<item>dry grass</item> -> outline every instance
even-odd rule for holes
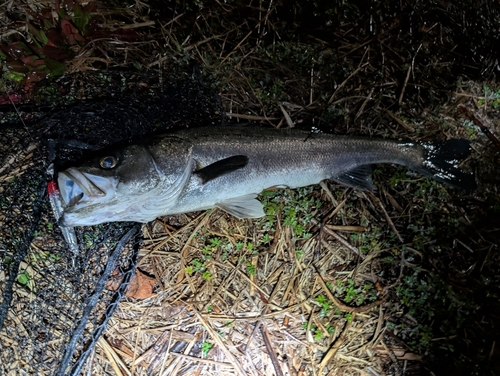
[[[326,283],[333,285],[344,278],[375,283],[373,271],[377,256],[373,254],[361,261],[350,249],[341,245],[325,232],[313,228],[314,235],[307,240],[293,240],[292,228],[278,225],[270,245],[262,244],[263,229],[250,221],[238,221],[217,210],[199,215],[177,230],[160,221],[144,227],[145,245],[139,267],[155,276],[157,283],[157,293],[147,300],[123,302],[118,313],[112,319],[105,337],[101,339],[99,353],[104,358],[88,366],[119,369],[121,374],[203,374],[245,374],[307,375],[322,374],[323,369],[332,374],[385,374],[392,355],[404,367],[407,360],[419,359],[400,345],[384,343],[384,294],[373,302],[356,307],[347,306],[334,297]],[[188,274],[185,269],[196,259],[204,265],[199,270]],[[317,296],[326,296],[332,307],[323,311]],[[297,246],[302,250],[301,257],[297,257]],[[258,246],[248,250],[250,243]],[[115,362],[119,357],[124,363]]]

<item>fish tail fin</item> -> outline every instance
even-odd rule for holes
[[[470,141],[463,139],[453,139],[445,141],[437,141],[426,143],[422,143],[425,153],[424,160],[421,166],[417,167],[416,170],[423,175],[431,177],[437,181],[442,182],[459,189],[471,190],[476,188],[476,184],[474,175],[465,171],[458,167],[459,163],[470,154]]]

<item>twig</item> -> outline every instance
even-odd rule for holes
[[[233,368],[233,364],[223,362],[219,362],[212,360],[200,358],[180,353],[170,352],[169,355],[170,355],[190,360],[191,361],[198,362],[215,365],[217,366],[224,367]]]
[[[401,366],[396,356],[392,350],[388,348],[388,347],[383,340],[380,340],[380,342],[384,348],[391,359],[394,363],[396,370],[396,375],[399,376],[403,374]]]
[[[209,322],[195,309],[192,310],[198,318],[200,322],[210,335],[228,359],[233,367],[236,373],[242,376],[246,376],[245,372],[238,360],[230,351],[225,345],[221,339],[220,335],[216,332],[214,330]]]
[[[270,357],[277,376],[284,376],[277,358],[271,343],[267,329],[263,323],[261,323],[260,327],[260,331],[265,344],[268,354]]]
[[[352,72],[336,89],[330,98],[327,104],[328,106],[331,105],[337,93],[345,86],[348,81],[366,66],[369,64],[367,63],[365,63]]]
[[[355,119],[356,121],[363,112],[365,107],[368,102],[368,101],[372,99],[373,91],[374,93],[375,88],[372,88],[369,94],[363,102],[360,108],[355,116]]]
[[[220,64],[222,65],[229,57],[230,56],[241,46],[248,37],[250,37],[253,32],[253,30],[251,30],[237,45],[226,57],[222,60]]]
[[[101,337],[98,342],[99,347],[103,350],[107,357],[111,366],[117,375],[123,375],[122,370],[126,373],[125,374],[130,376],[132,373],[128,370],[126,365],[116,353],[114,350],[104,338],[105,337]]]
[[[156,21],[146,21],[148,22],[137,23],[126,25],[121,26],[118,30],[121,29],[132,29],[144,27],[153,26],[156,24]]]
[[[155,360],[167,350],[169,342],[171,338],[171,331],[168,330],[163,332],[153,345],[145,352],[140,356],[132,361],[133,367],[143,362],[147,359],[153,358],[153,361],[150,363],[155,363]]]
[[[311,219],[311,223],[319,227],[334,238],[353,252],[361,258],[364,259],[367,257],[361,253],[358,248],[357,248],[353,246],[344,239],[344,238],[337,234],[321,223],[314,219]]]
[[[364,226],[353,226],[345,225],[347,226],[339,225],[326,225],[326,227],[334,231],[354,232],[363,232],[367,231],[367,228]]]
[[[252,115],[239,114],[235,113],[226,112],[226,116],[230,118],[238,118],[255,121],[263,121],[276,120],[280,120],[281,118]]]
[[[280,104],[279,107],[283,114],[288,126],[291,128],[293,128],[295,124],[294,123],[290,116],[283,106],[284,105]]]
[[[403,127],[403,128],[412,133],[416,132],[415,131],[414,127],[410,125],[405,123],[404,121],[400,119],[394,114],[390,111],[389,110],[385,110],[386,114],[393,120]]]
[[[411,64],[408,68],[407,72],[403,86],[402,90],[399,97],[398,104],[401,105],[406,88],[410,76],[411,70]]]
[[[460,104],[457,108],[464,112],[467,117],[476,125],[480,128],[483,133],[494,143],[497,148],[500,148],[500,140],[497,139],[492,133],[487,126],[485,126],[479,115],[464,105]]]
[[[330,289],[327,286],[320,274],[317,271],[317,280],[330,300],[334,303],[337,308],[344,312],[355,313],[362,313],[367,311],[374,307],[379,305],[386,301],[387,296],[381,299],[375,301],[366,305],[357,307],[352,307],[347,305],[343,303],[331,293]]]
[[[398,102],[399,105],[401,105],[403,98],[407,85],[410,75],[410,74],[414,69],[414,67],[415,59],[418,53],[422,46],[422,44],[420,44],[414,56],[413,57],[411,65],[408,68],[407,74],[405,80],[400,96]]]
[[[207,314],[203,316],[209,320],[213,320],[217,321],[217,320],[240,321],[251,322],[257,320],[261,320],[265,319],[274,318],[279,315],[295,310],[295,309],[307,304],[307,301],[302,301],[285,308],[270,313],[260,314],[249,316],[241,317],[243,316],[225,315],[221,315]]]
[[[319,366],[319,370],[318,375],[321,375],[324,368],[335,356],[338,350],[343,343],[346,336],[347,331],[350,329],[351,323],[353,322],[354,316],[351,321],[348,321],[344,327],[342,332],[340,336],[337,338],[323,358]]]
[[[388,214],[383,204],[378,197],[376,197],[373,193],[369,192],[368,194],[373,201],[375,201],[382,211],[386,220],[391,228],[398,237],[401,243],[404,243],[404,240],[400,234],[397,230],[392,220]]]

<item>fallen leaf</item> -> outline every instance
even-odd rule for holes
[[[130,282],[129,287],[126,294],[127,297],[138,299],[145,299],[150,297],[154,295],[153,290],[155,283],[155,278],[150,277],[145,274],[138,269],[136,269],[135,277],[134,275]]]
[[[155,278],[150,277],[138,269],[137,268],[134,275],[131,279],[125,296],[136,299],[145,299],[150,297],[154,295],[153,291],[155,283]],[[118,289],[123,279],[123,275],[116,269],[111,273],[110,280],[107,282],[106,287],[109,290],[114,291]]]

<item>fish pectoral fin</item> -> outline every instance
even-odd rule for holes
[[[203,184],[207,183],[209,181],[219,177],[228,173],[230,173],[244,167],[248,164],[248,157],[243,155],[236,155],[218,161],[211,164],[199,170],[195,171],[195,174],[199,175],[202,180]]]
[[[370,165],[363,165],[345,172],[340,175],[332,177],[331,179],[340,183],[341,184],[358,189],[365,190],[375,190],[371,175],[372,170]]]
[[[251,194],[243,196],[237,197],[216,204],[216,206],[230,214],[240,219],[249,218],[259,218],[265,215],[263,208],[262,203],[256,199],[257,195],[255,194]]]

